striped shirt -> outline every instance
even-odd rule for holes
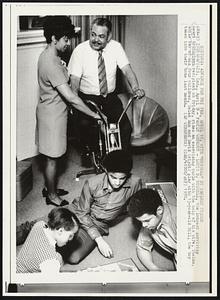
[[[17,266],[16,273],[28,273],[41,272],[41,265],[46,261],[52,261],[50,260],[58,261],[61,267],[63,263],[61,255],[56,251],[55,245],[55,241],[53,245],[49,240],[45,231],[47,224],[43,221],[39,221],[34,225],[25,242],[18,254],[16,262]]]
[[[145,227],[142,227],[139,234],[137,242],[137,246],[146,250],[151,251],[153,247],[154,242],[156,243],[162,248],[166,251],[173,255],[173,259],[176,266],[177,241],[177,237],[176,218],[176,205],[173,205],[169,203],[163,203],[164,210],[163,215],[163,216],[160,223],[157,227],[156,230],[153,231]]]

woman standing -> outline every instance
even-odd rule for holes
[[[37,108],[37,143],[39,147],[39,152],[45,156],[46,162],[44,171],[45,183],[47,189],[46,200],[46,204],[52,204],[56,206],[62,206],[68,204],[67,200],[62,200],[57,192],[57,163],[59,158],[66,152],[67,144],[67,104],[68,104],[92,117],[99,119],[98,115],[89,109],[77,95],[73,93],[68,84],[69,80],[67,70],[61,59],[61,54],[66,51],[70,44],[70,38],[75,35],[74,27],[68,17],[64,16],[50,16],[46,18],[44,26],[44,35],[47,42],[47,46],[40,56],[38,62],[38,81],[40,88],[40,99]]]

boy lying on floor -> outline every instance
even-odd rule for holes
[[[109,258],[113,256],[113,251],[108,243],[104,240],[103,236],[109,234],[109,224],[117,219],[117,217],[126,211],[128,200],[130,197],[142,187],[140,178],[137,177],[131,174],[132,164],[132,158],[129,154],[122,150],[118,150],[109,153],[104,160],[103,164],[105,171],[105,173],[100,174],[86,180],[83,187],[79,199],[75,199],[70,205],[65,206],[76,215],[80,223],[80,227],[73,240],[68,242],[64,247],[57,248],[57,250],[62,256],[65,262],[72,264],[77,264],[83,259],[97,246],[102,255]],[[32,226],[37,221],[32,221],[31,223],[27,222],[17,227],[17,245],[23,242],[27,236]]]
[[[135,218],[142,223],[142,227],[139,233],[137,241],[137,255],[143,265],[150,271],[166,271],[161,269],[153,262],[152,255],[152,249],[155,242],[162,248],[168,252],[173,255],[173,261],[176,268],[176,254],[177,250],[176,229],[176,205],[171,205],[173,204],[163,202],[158,192],[155,190],[148,188],[146,189],[142,189],[137,192],[131,196],[128,207],[128,211],[130,215]]]
[[[60,270],[63,263],[62,257],[56,250],[56,245],[61,247],[61,246],[65,245],[68,241],[72,240],[74,236],[78,230],[78,221],[74,214],[69,210],[65,208],[61,207],[53,208],[48,215],[48,219],[47,223],[43,221],[39,221],[35,223],[30,232],[17,257],[16,264],[16,273],[28,273],[41,272],[45,274],[57,274]]]

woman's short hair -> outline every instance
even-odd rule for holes
[[[48,221],[47,223],[49,228],[53,229],[51,230],[57,229],[64,228],[64,230],[69,231],[77,226],[78,228],[78,220],[74,213],[67,209],[68,208],[61,207],[57,207],[53,209],[52,209],[48,215]]]
[[[138,191],[130,197],[129,201],[128,210],[130,216],[135,217],[133,218],[139,217],[146,213],[150,215],[156,215],[157,209],[160,206],[162,206],[162,201],[158,191],[150,188],[146,188],[148,189],[142,189]]]
[[[132,167],[133,163],[131,154],[130,153],[123,150],[116,150],[107,154],[103,161],[103,165],[107,172],[115,172],[124,173],[128,175],[130,174]]]
[[[44,27],[43,25],[44,31],[44,35],[48,44],[51,43],[53,34],[57,40],[58,40],[64,36],[66,36],[69,38],[73,37],[76,35],[75,32],[75,26],[71,24],[71,20],[66,16],[48,16],[45,18]]]
[[[91,27],[95,24],[98,26],[106,26],[108,30],[108,33],[110,33],[112,29],[112,25],[111,21],[106,18],[100,18],[102,17],[98,18],[97,18],[92,21]]]

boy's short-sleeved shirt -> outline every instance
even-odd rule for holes
[[[154,231],[150,230],[146,227],[142,227],[139,234],[137,242],[137,247],[139,247],[148,251],[151,251],[153,247],[154,243],[156,243],[162,248],[171,254],[174,255],[174,263],[176,259],[177,245],[177,239],[176,216],[176,205],[174,205],[167,203],[163,203],[164,210],[163,215],[163,216],[160,223]]]
[[[60,253],[56,252],[55,245],[51,244],[44,230],[46,223],[43,221],[38,221],[33,227],[26,240],[19,253],[18,254],[16,263],[17,265],[17,273],[30,273],[41,272],[40,265],[44,262],[48,260],[57,260],[62,267],[63,261]]]

